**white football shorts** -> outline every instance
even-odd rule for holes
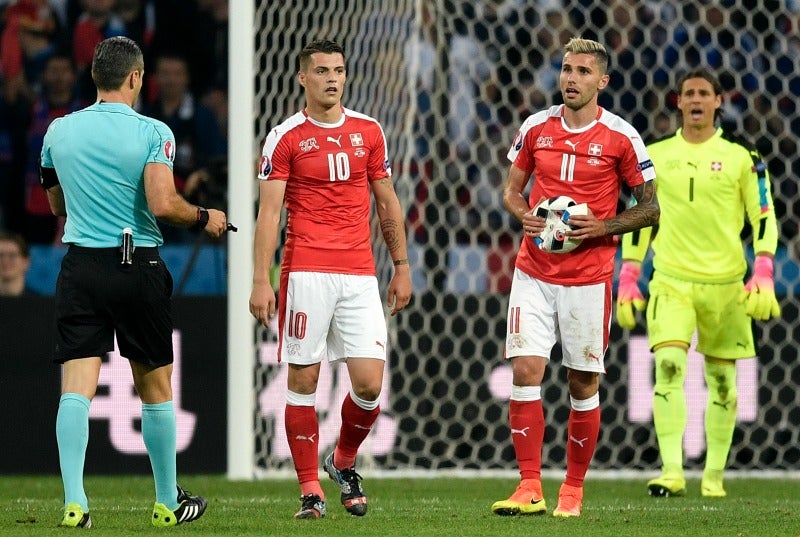
[[[521,356],[540,356],[548,359],[557,340],[562,342],[562,365],[576,370],[605,373],[604,355],[608,345],[611,311],[611,282],[579,286],[566,286],[548,283],[534,278],[519,269],[515,269],[509,300],[505,354],[506,358]]]
[[[384,310],[375,276],[312,272],[290,272],[288,282],[281,291],[279,300],[286,306],[282,310],[279,358],[293,364],[304,365],[318,363],[327,357],[329,363],[348,358],[369,358],[386,359],[387,330]]]

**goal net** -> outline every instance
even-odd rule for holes
[[[717,70],[724,85],[725,123],[756,143],[769,164],[782,236],[776,264],[777,288],[783,308],[783,318],[757,326],[758,359],[739,363],[739,414],[729,466],[744,470],[792,470],[800,461],[797,342],[800,334],[795,292],[800,286],[795,238],[798,226],[798,153],[800,76],[794,66],[800,51],[795,2],[728,0],[723,2],[540,0],[425,0],[359,1],[309,0],[296,2],[256,1],[255,99],[258,139],[304,104],[296,78],[298,52],[309,39],[330,37],[346,46],[348,75],[344,104],[381,121],[388,139],[396,186],[406,212],[415,297],[409,308],[389,321],[390,343],[379,421],[361,451],[359,465],[390,471],[445,470],[516,470],[506,414],[511,383],[509,366],[502,360],[508,290],[520,229],[502,207],[502,189],[508,166],[505,155],[517,128],[530,113],[559,102],[558,76],[562,45],[575,34],[600,40],[611,52],[611,85],[601,93],[600,104],[630,121],[649,140],[672,131],[676,125],[674,86],[678,75],[690,66],[707,65]],[[613,326],[601,391],[603,426],[592,468],[610,470],[655,470],[659,464],[651,410],[653,363],[642,325],[630,333]],[[252,453],[254,476],[292,470],[283,421],[287,367],[276,362],[274,328],[255,328],[254,413],[255,442]],[[543,457],[544,469],[563,468],[569,400],[558,345],[542,387],[547,427]],[[321,457],[335,444],[340,422],[339,407],[350,386],[345,369],[323,365],[317,396]],[[704,457],[702,357],[692,353],[686,384],[690,418],[685,442],[688,469],[701,469]],[[383,290],[391,272],[382,240],[376,232],[376,257]]]

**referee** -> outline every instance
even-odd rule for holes
[[[176,147],[173,133],[162,122],[140,115],[132,108],[142,88],[144,60],[140,46],[126,37],[112,37],[101,42],[94,51],[92,77],[99,93],[96,104],[53,121],[45,134],[41,157],[41,180],[54,215],[67,216],[63,240],[69,247],[61,266],[56,292],[56,335],[55,362],[63,364],[62,391],[55,425],[65,497],[62,526],[91,528],[88,502],[82,480],[88,437],[89,406],[97,388],[102,356],[113,349],[115,333],[121,354],[129,360],[136,389],[142,402],[142,433],[154,474],[156,494],[152,523],[156,526],[171,526],[199,518],[206,509],[206,499],[190,495],[176,484],[176,431],[171,382],[173,357],[171,304],[172,278],[157,250],[163,241],[156,219],[181,227],[194,227],[217,239],[226,231],[226,213],[190,205],[175,190],[172,169]]]

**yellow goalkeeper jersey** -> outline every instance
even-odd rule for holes
[[[661,212],[659,223],[652,244],[654,253],[653,264],[655,270],[677,278],[700,283],[726,283],[742,280],[747,268],[741,234],[746,216],[753,227],[754,251],[774,253],[777,245],[777,227],[768,172],[758,151],[742,140],[720,129],[710,139],[700,144],[686,143],[681,129],[672,135],[651,144],[647,148],[656,171],[656,190]],[[646,229],[624,235],[622,242],[622,259],[643,260],[652,230]]]

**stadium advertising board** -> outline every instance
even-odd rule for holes
[[[59,473],[55,430],[55,422],[60,392],[60,368],[52,363],[54,304],[52,297],[0,298],[0,390],[6,417],[6,431],[14,436],[0,465],[0,473]],[[175,355],[173,386],[176,413],[178,462],[179,473],[219,473],[225,471],[226,455],[226,297],[186,297],[174,301],[175,330],[173,336]],[[150,473],[150,465],[141,436],[141,404],[135,393],[128,362],[115,351],[105,356],[97,392],[90,409],[90,436],[86,461],[86,474]]]

